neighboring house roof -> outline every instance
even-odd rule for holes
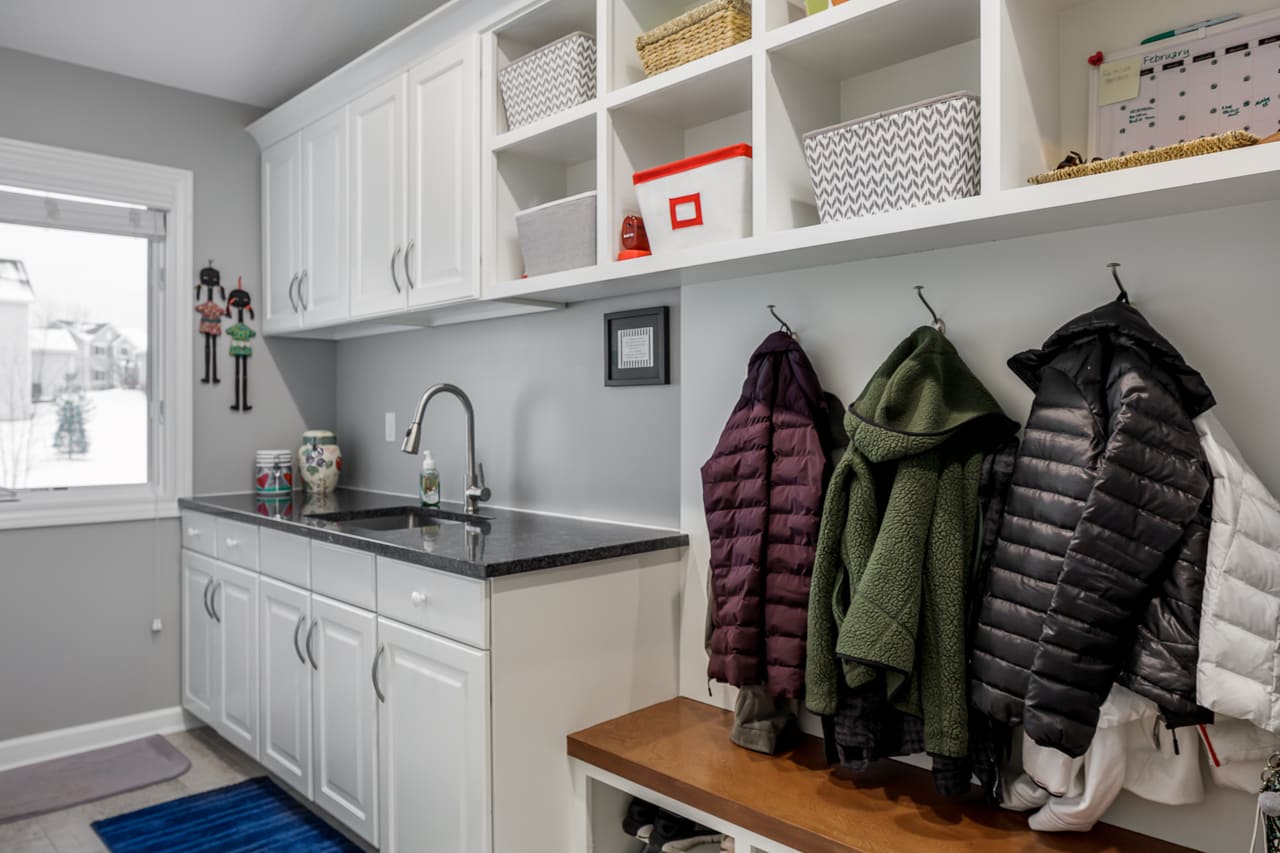
[[[77,355],[80,350],[76,341],[68,330],[60,328],[46,328],[44,329],[32,329],[31,334],[31,348],[33,352],[40,352],[48,354],[63,353]]]
[[[6,259],[0,259],[0,303],[19,304],[31,304],[34,300],[34,295],[24,263],[20,260]]]

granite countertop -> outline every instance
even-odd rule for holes
[[[362,519],[399,508],[417,508],[417,502],[410,497],[343,489],[321,497],[297,492],[289,499],[265,499],[251,492],[179,499],[180,508],[250,523],[415,564],[482,579],[688,546],[688,536],[678,531],[599,522],[480,506],[479,518],[462,516],[462,504],[443,502],[440,517],[429,521],[427,527],[375,530],[358,527]]]

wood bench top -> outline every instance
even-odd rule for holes
[[[972,799],[953,801],[936,794],[930,772],[895,761],[879,761],[870,771],[852,777],[834,773],[826,766],[821,740],[806,735],[797,749],[774,758],[752,752],[730,743],[731,712],[679,697],[569,735],[568,755],[720,818],[729,823],[807,853],[883,853],[977,851],[984,853],[1029,853],[1034,850],[1067,853],[1188,853],[1191,849],[1102,823],[1090,833],[1040,834],[1027,829],[1025,816],[987,806],[976,791]]]

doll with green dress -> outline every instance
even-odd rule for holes
[[[233,308],[237,311],[237,322],[225,330],[225,334],[231,339],[229,353],[235,362],[235,402],[230,408],[234,411],[251,411],[253,407],[249,404],[248,387],[247,359],[252,355],[252,348],[249,343],[256,336],[256,332],[243,322],[246,309],[251,319],[256,319],[251,303],[251,297],[242,287],[242,279],[238,276],[236,289],[229,294],[227,304],[228,316]]]

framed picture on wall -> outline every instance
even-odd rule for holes
[[[605,386],[669,385],[668,306],[649,308],[604,314]]]

